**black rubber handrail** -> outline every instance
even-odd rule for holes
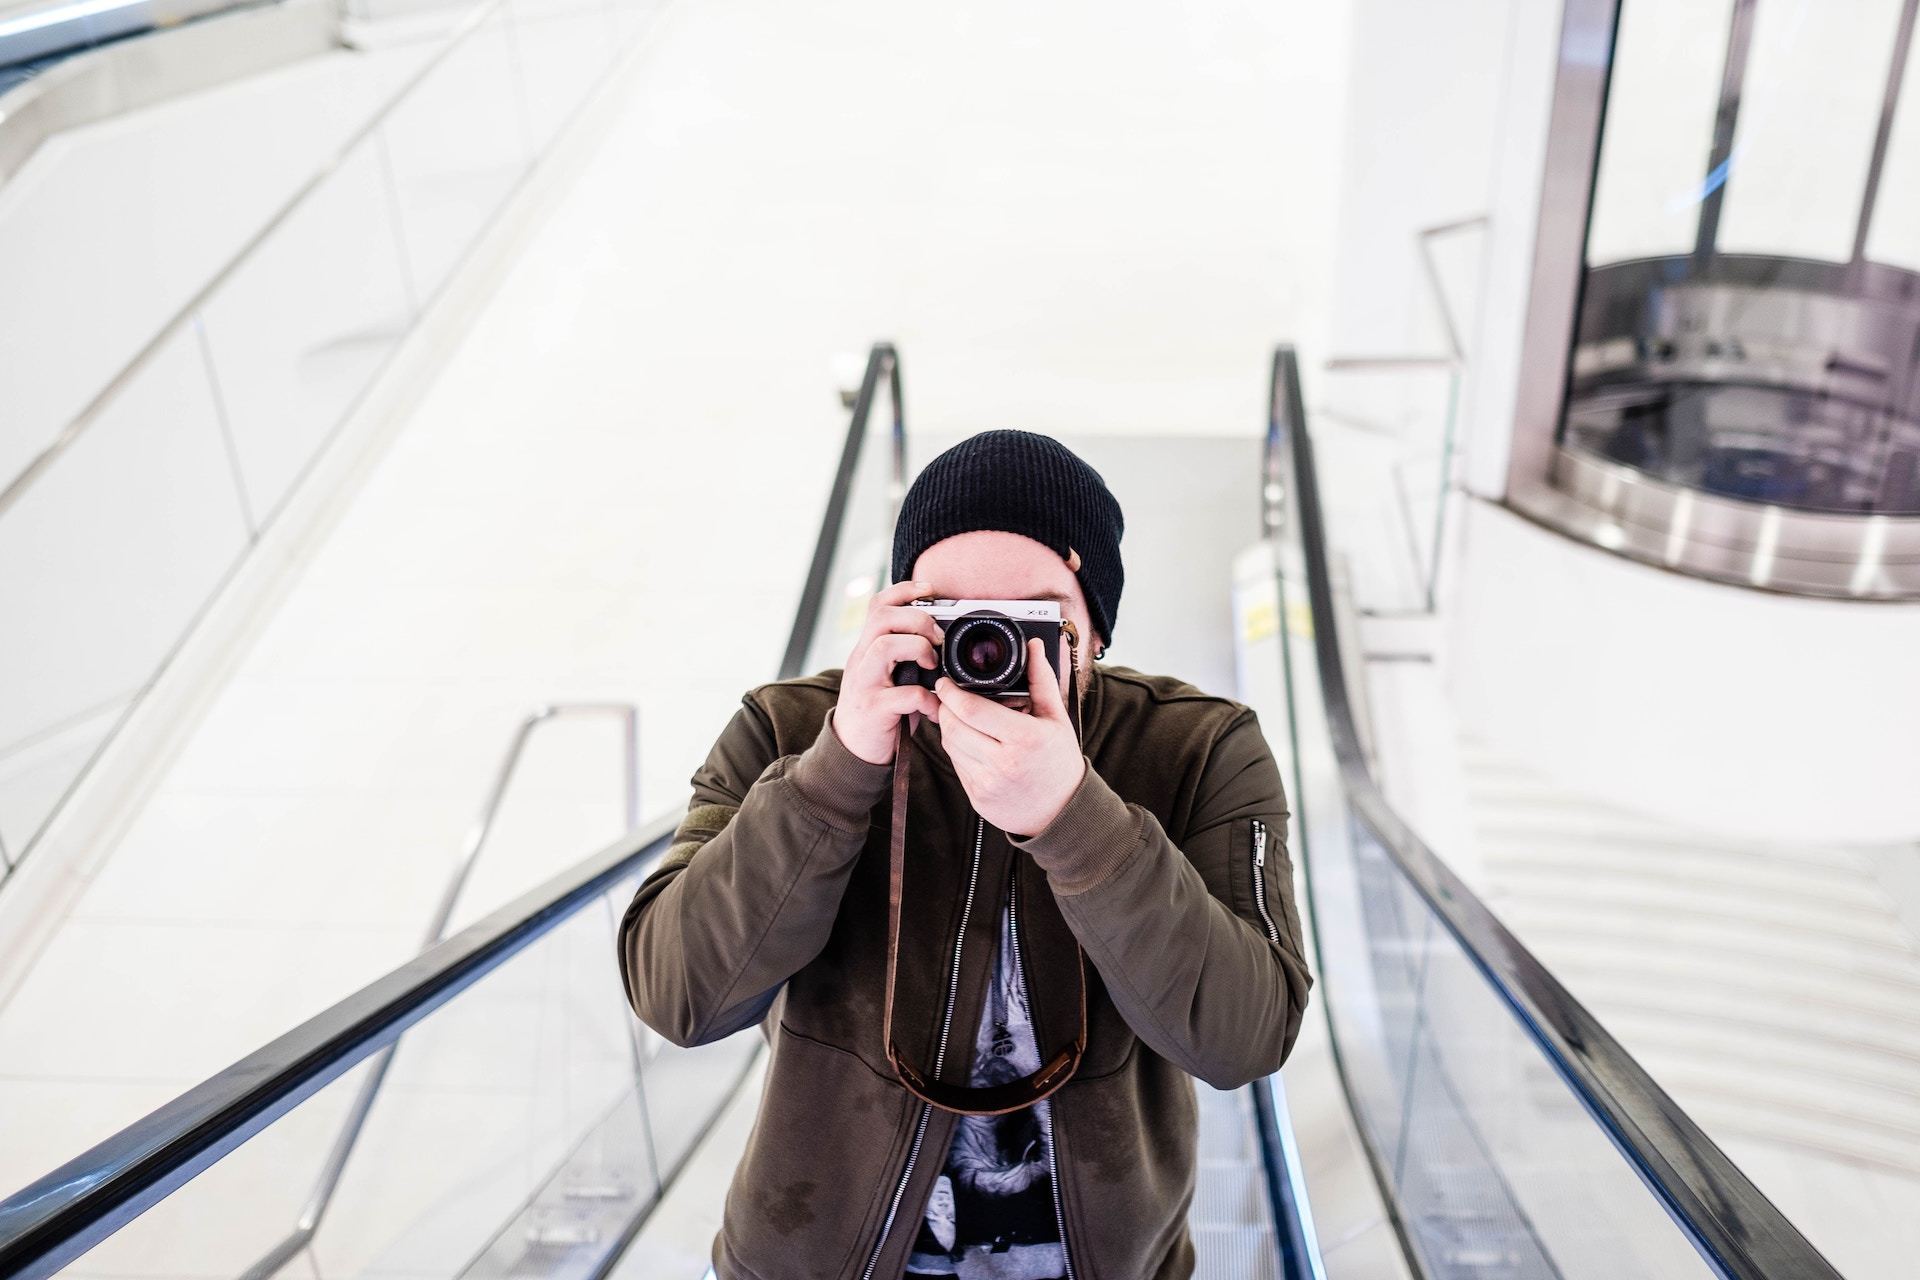
[[[1253,1102],[1255,1128],[1266,1186],[1268,1208],[1275,1229],[1274,1250],[1279,1269],[1279,1280],[1315,1280],[1314,1246],[1305,1227],[1306,1205],[1296,1198],[1296,1189],[1288,1168],[1288,1161],[1281,1126],[1290,1122],[1282,1115],[1269,1086],[1272,1076],[1246,1086]]]
[[[44,1276],[62,1268],[483,976],[661,852],[679,822],[676,815],[650,823],[415,957],[0,1202],[0,1276]]]
[[[891,437],[895,447],[894,468],[897,481],[904,464],[904,410],[899,359],[893,344],[881,341],[872,347],[854,403],[851,419],[799,605],[781,665],[781,680],[800,676],[815,633],[867,429],[867,425],[883,378],[887,383],[891,409]]]
[[[1306,572],[1318,679],[1346,800],[1588,1110],[1712,1266],[1733,1280],[1842,1280],[1839,1273],[1634,1059],[1396,813],[1371,775],[1357,726],[1337,633],[1326,530],[1295,352],[1281,345],[1273,358],[1270,402],[1273,406],[1263,472],[1270,485],[1279,474],[1280,451],[1288,450]]]
[[[647,824],[420,954],[0,1202],[0,1277],[45,1277],[61,1269],[429,1014],[626,877],[663,854],[680,818],[673,814]],[[826,575],[839,541],[846,503],[880,375],[891,377],[896,449],[902,432],[898,361],[890,343],[873,347],[796,618],[779,678],[797,676],[822,608]]]

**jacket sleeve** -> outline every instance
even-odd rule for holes
[[[1250,708],[1216,738],[1199,781],[1188,832],[1177,846],[1151,812],[1121,799],[1090,764],[1067,806],[1044,831],[1010,839],[1031,853],[1046,873],[1063,915],[1108,987],[1109,994],[1136,1034],[1162,1056],[1218,1089],[1234,1088],[1279,1070],[1297,1037],[1310,988],[1285,841],[1289,811],[1280,773]]]
[[[641,1020],[677,1046],[704,1044],[761,1021],[783,983],[823,949],[868,828],[869,814],[891,780],[891,765],[872,765],[853,754],[836,738],[829,709],[814,742],[803,751],[777,757],[772,727],[749,693],[693,778],[693,796],[662,863],[640,885],[617,930],[618,962],[630,1004]]]

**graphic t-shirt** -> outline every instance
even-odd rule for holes
[[[1064,1280],[1068,1273],[1055,1208],[1049,1158],[1050,1102],[1043,1100],[1000,1116],[960,1116],[940,1175],[926,1204],[906,1270],[907,1277],[958,1277],[962,1280]],[[977,1087],[1020,1079],[1040,1067],[1039,1051],[1030,1020],[1027,999],[1012,957],[1010,909],[1003,905],[993,983],[981,1011],[969,1083]]]

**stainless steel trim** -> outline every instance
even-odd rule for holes
[[[1620,0],[1566,0],[1561,34],[1559,72],[1556,76],[1534,243],[1534,252],[1507,470],[1508,494],[1546,478],[1557,437],[1582,282],[1582,268]]]
[[[572,703],[546,705],[522,719],[498,768],[492,786],[456,863],[419,950],[424,952],[444,940],[452,912],[484,846],[531,734],[541,725],[566,716],[612,714],[622,721],[623,772],[623,816],[628,830],[638,827],[639,800],[638,707],[624,703]],[[354,1099],[293,1230],[243,1273],[245,1280],[269,1280],[311,1242],[332,1199],[400,1042],[396,1040],[378,1051]],[[644,1067],[636,1040],[634,1044],[637,1086],[644,1078]]]
[[[1920,345],[1920,273],[1882,263],[1836,263],[1761,255],[1719,255],[1709,262],[1680,255],[1612,263],[1586,271],[1569,388],[1575,418],[1581,400],[1596,391],[1677,382],[1789,388],[1900,417],[1920,418],[1920,371],[1913,354]]]
[[[1905,0],[1896,30],[1886,84],[1867,171],[1851,257],[1854,263],[1864,262],[1866,245],[1883,175],[1896,110],[1914,37],[1917,16],[1920,12],[1920,0]]]
[[[1642,471],[1578,450],[1555,445],[1549,478],[1514,491],[1509,507],[1558,532],[1624,557],[1714,581],[1781,592],[1864,601],[1900,601],[1920,597],[1920,517],[1831,515],[1731,499],[1667,483]]]
[[[1713,256],[1729,172],[1733,142],[1752,35],[1755,0],[1735,0],[1728,36],[1707,170],[1704,176],[1694,255],[1703,261]]]
[[[1801,510],[1691,490],[1571,446],[1564,426],[1574,361],[1583,386],[1637,377],[1760,380],[1769,385],[1807,387],[1911,417],[1916,383],[1901,361],[1912,345],[1913,274],[1864,261],[1865,241],[1917,4],[1905,2],[1851,264],[1841,265],[1713,253],[1751,35],[1755,0],[1736,0],[1723,69],[1720,99],[1694,251],[1681,257],[1614,264],[1588,272],[1584,249],[1611,59],[1573,59],[1569,35],[1610,7],[1617,22],[1618,1],[1570,0],[1563,36],[1505,501],[1511,509],[1559,532],[1627,557],[1711,580],[1792,593],[1860,600],[1896,599],[1920,594],[1920,519]],[[1649,325],[1685,328],[1652,365],[1640,349]],[[1741,332],[1720,334],[1701,315],[1739,316]],[[1644,300],[1657,288],[1671,296],[1669,309],[1650,317]],[[1754,289],[1767,289],[1767,306],[1751,306]]]

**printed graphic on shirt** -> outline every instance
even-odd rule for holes
[[[957,1277],[961,1280],[1065,1280],[1066,1266],[1056,1214],[1047,1148],[1047,1100],[1002,1116],[960,1116],[940,1175],[929,1197],[908,1264],[907,1277]],[[975,1087],[1013,1081],[1039,1069],[1039,1051],[1011,952],[1009,912],[1003,907],[994,977],[977,1031],[970,1081]]]

